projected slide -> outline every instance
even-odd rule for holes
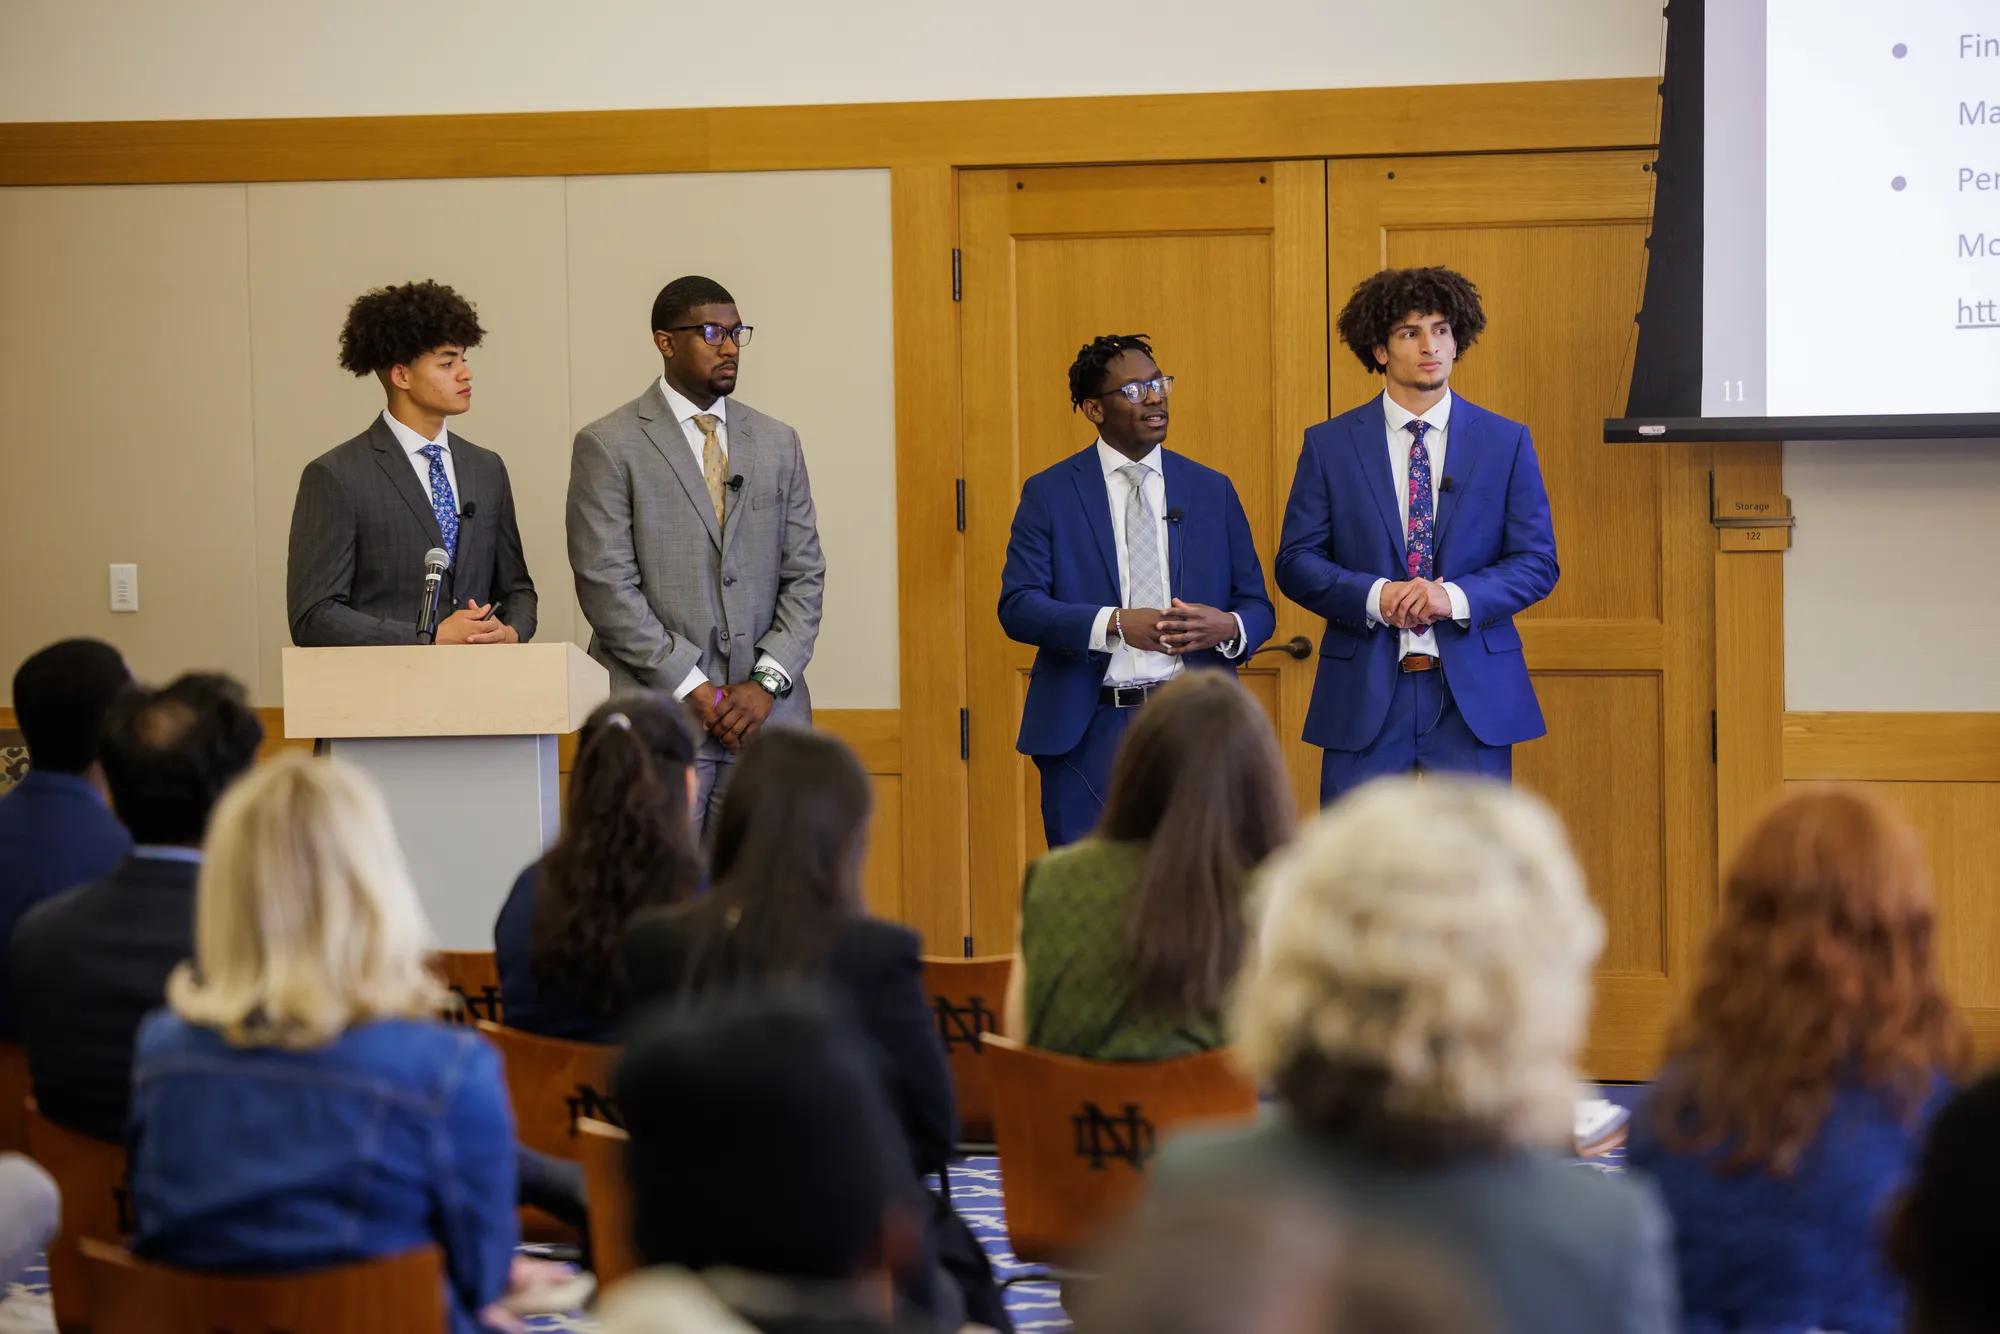
[[[1709,0],[1704,125],[1703,416],[1789,417],[2000,412],[2000,0]]]

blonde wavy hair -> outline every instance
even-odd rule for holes
[[[177,969],[168,984],[168,1003],[184,1020],[217,1030],[233,1045],[305,1048],[326,1044],[353,1024],[376,1018],[429,1016],[438,1012],[446,994],[425,968],[432,933],[419,905],[383,799],[363,773],[338,761],[294,754],[259,765],[226,793],[213,814],[198,884],[194,959]]]
[[[1261,947],[1238,991],[1232,1022],[1239,1056],[1254,1074],[1274,1085],[1303,1126],[1398,1156],[1435,1157],[1465,1151],[1566,1144],[1573,1129],[1574,1057],[1590,1007],[1590,971],[1605,934],[1559,820],[1539,799],[1500,784],[1432,777],[1385,779],[1360,789],[1315,819],[1264,868]]]

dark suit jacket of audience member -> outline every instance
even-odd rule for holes
[[[104,880],[73,888],[31,910],[18,925],[10,948],[14,993],[35,1096],[43,1113],[60,1124],[101,1140],[124,1140],[136,1033],[145,1014],[164,1003],[165,982],[175,967],[192,954],[197,863],[135,853]]]
[[[0,801],[0,1041],[18,1041],[18,1023],[12,1001],[6,950],[19,919],[30,909],[63,889],[107,876],[129,852],[132,841],[94,786],[84,777],[50,770],[33,770]]]
[[[884,1078],[911,1149],[914,1166],[920,1175],[943,1169],[956,1137],[956,1110],[950,1075],[921,983],[920,942],[915,933],[891,923],[861,917],[845,926],[826,954],[821,980],[843,1001],[879,1056]],[[648,1000],[680,998],[688,971],[690,939],[682,909],[643,912],[628,924],[624,942],[626,967],[635,1006]]]
[[[616,1042],[620,1016],[598,1013],[576,996],[560,988],[546,986],[535,976],[532,964],[532,930],[537,895],[541,884],[539,861],[521,871],[499,913],[494,928],[495,963],[499,977],[503,1019],[508,1027],[550,1038],[605,1044]]]

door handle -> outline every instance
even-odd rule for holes
[[[1311,641],[1303,635],[1296,635],[1281,643],[1268,643],[1253,653],[1252,657],[1267,653],[1275,652],[1282,653],[1295,660],[1306,660],[1311,654]]]

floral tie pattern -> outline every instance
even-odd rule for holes
[[[449,476],[444,466],[441,447],[434,443],[423,447],[419,452],[429,460],[429,482],[433,508],[442,539],[442,545],[449,559],[455,563],[459,528],[459,518]]]
[[[1404,426],[1414,437],[1409,456],[1408,479],[1408,516],[1406,550],[1406,571],[1410,579],[1430,579],[1434,571],[1433,535],[1434,529],[1431,466],[1425,439],[1432,425],[1418,417]]]

